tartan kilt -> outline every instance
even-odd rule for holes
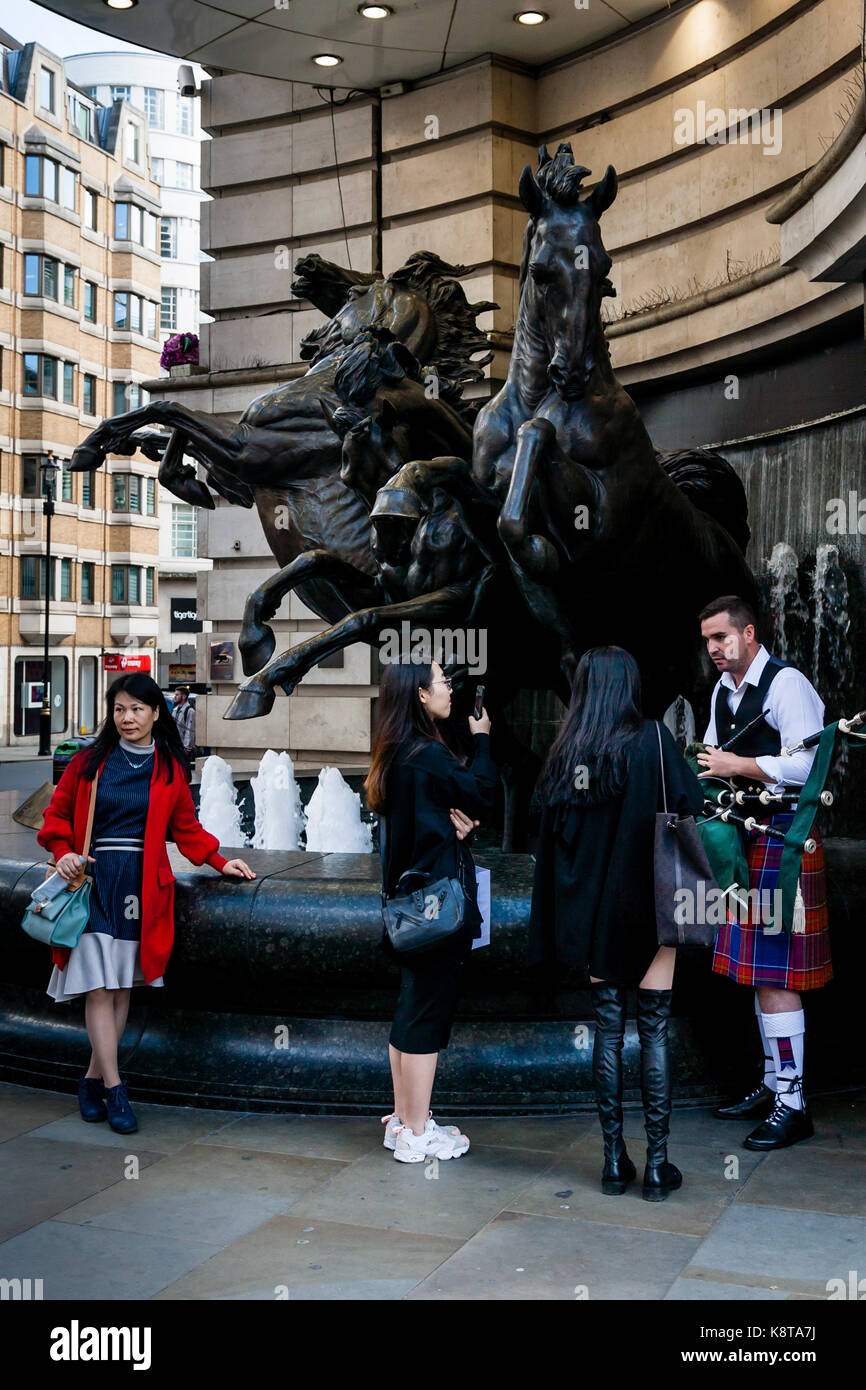
[[[820,987],[833,978],[829,936],[823,842],[813,829],[817,846],[813,852],[802,856],[800,882],[805,908],[805,929],[789,934],[783,930],[767,933],[762,924],[761,903],[771,904],[773,897],[750,897],[748,915],[729,909],[727,920],[720,929],[713,956],[713,971],[746,985],[775,987],[799,992]],[[777,885],[783,846],[781,841],[762,835],[751,837],[747,849],[749,889],[761,894],[771,894]],[[783,813],[772,817],[771,823],[786,831],[793,817]]]

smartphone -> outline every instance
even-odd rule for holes
[[[475,701],[473,715],[474,719],[480,719],[483,711],[483,704],[485,693],[485,685],[478,685],[476,688]]]

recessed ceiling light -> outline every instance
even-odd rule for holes
[[[378,20],[385,19],[393,15],[394,11],[390,6],[375,4],[363,4],[358,6],[358,12],[361,16],[371,20]]]
[[[110,8],[118,10],[124,10],[133,8],[138,2],[138,0],[104,0],[104,3]]]
[[[343,60],[340,56],[329,54],[314,55],[313,61],[317,65],[323,67],[334,67],[340,64]]]
[[[549,15],[541,11],[530,10],[514,15],[514,20],[519,23],[528,26],[540,25],[549,19]]]

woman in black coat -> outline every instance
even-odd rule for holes
[[[477,904],[474,862],[465,840],[481,817],[493,807],[497,775],[489,750],[490,720],[484,710],[480,719],[468,718],[475,745],[472,763],[465,767],[443,742],[434,722],[448,717],[451,709],[450,682],[435,662],[386,665],[380,685],[370,771],[364,785],[369,808],[379,813],[386,830],[383,889],[388,897],[395,894],[400,876],[409,869],[431,874],[431,881],[443,876],[461,877],[467,897],[463,928],[445,945],[401,962],[401,985],[388,1047],[394,1088],[394,1114],[388,1118],[385,1143],[401,1161],[418,1162],[430,1154],[448,1159],[468,1150],[469,1141],[456,1130],[442,1131],[431,1118],[429,1107],[439,1050],[447,1046],[471,942],[480,935],[481,917]],[[383,934],[385,950],[397,957]]]
[[[641,1047],[641,1077],[648,1147],[642,1196],[660,1201],[681,1184],[682,1173],[666,1159],[672,1096],[667,1036],[676,949],[657,945],[653,855],[655,815],[660,808],[660,728],[669,807],[685,814],[703,810],[703,790],[665,727],[644,719],[640,712],[640,678],[635,659],[618,647],[587,650],[577,666],[568,712],[540,774],[535,794],[542,808],[530,920],[529,964],[552,972],[577,965],[589,969],[595,1026],[593,1076],[604,1143],[603,1192],[619,1196],[636,1175],[622,1139],[622,1062],[627,988],[637,986],[637,1024]]]

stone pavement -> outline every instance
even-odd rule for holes
[[[116,1136],[105,1124],[83,1124],[69,1095],[0,1083],[0,1278],[43,1278],[45,1299],[269,1300],[273,1299],[556,1300],[629,1298],[643,1300],[826,1300],[828,1280],[866,1277],[866,1091],[812,1098],[816,1137],[789,1150],[759,1156],[740,1147],[749,1125],[715,1121],[706,1107],[676,1109],[669,1154],[684,1172],[684,1187],[662,1204],[649,1204],[634,1189],[617,1199],[600,1194],[601,1140],[595,1116],[460,1119],[473,1144],[469,1155],[433,1166],[397,1164],[384,1148],[378,1119],[246,1114],[133,1103],[141,1126],[133,1137]],[[625,1131],[635,1163],[643,1160],[641,1114],[629,1110]]]

